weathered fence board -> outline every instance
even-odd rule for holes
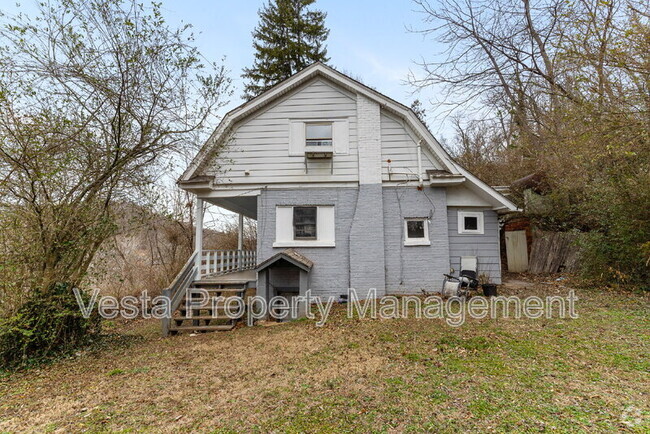
[[[538,231],[535,234],[531,250],[529,265],[529,272],[534,273],[555,273],[564,271],[568,272],[575,271],[577,265],[578,247],[575,245],[576,235],[571,233],[561,232],[546,232]]]

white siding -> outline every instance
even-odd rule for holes
[[[359,107],[365,107],[354,94],[323,78],[316,78],[283,97],[279,101],[246,119],[242,120],[235,127],[231,141],[208,168],[205,174],[215,176],[217,184],[232,184],[265,185],[277,183],[343,182],[359,182],[359,166],[377,171],[377,167],[359,156]],[[415,133],[401,120],[381,109],[378,120],[372,118],[366,128],[377,134],[381,142],[381,181],[403,181],[407,179],[417,179],[417,141]],[[339,126],[344,125],[348,131],[347,152],[335,144],[335,153],[332,160],[308,160],[308,174],[305,170],[305,159],[298,148],[290,150],[291,137],[304,135],[302,121],[329,120],[335,121],[337,135],[341,134]],[[422,151],[422,163],[423,177],[428,169],[441,169],[442,165],[424,145]],[[388,162],[390,158],[392,177],[388,177]],[[376,110],[376,103],[372,102],[368,107]]]
[[[217,175],[217,182],[222,183],[266,184],[279,182],[340,181],[358,181],[357,136],[357,121],[355,96],[322,79],[315,79],[303,87],[285,97],[263,112],[243,121],[237,128],[232,140],[218,157],[218,164],[212,164],[207,174]],[[348,155],[336,154],[333,158],[333,168],[330,161],[309,160],[309,173],[305,174],[305,156],[289,156],[289,140],[290,120],[313,120],[340,119],[347,119],[349,128],[349,151]]]
[[[382,177],[383,181],[388,181],[388,160],[391,159],[391,171],[393,174],[391,178],[394,181],[399,181],[406,180],[407,176],[402,173],[412,173],[410,180],[417,177],[417,143],[414,135],[409,128],[405,126],[403,122],[389,115],[382,111],[381,118],[382,165]],[[436,161],[429,151],[423,145],[422,152],[422,163],[423,177],[426,170],[437,169],[443,168],[440,163]]]

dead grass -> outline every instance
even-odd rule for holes
[[[341,309],[323,329],[306,320],[274,327],[239,328],[235,332],[160,339],[157,322],[144,321],[119,327],[129,344],[115,345],[40,369],[13,374],[0,380],[0,431],[110,431],[131,430],[228,432],[233,431],[392,431],[602,431],[625,430],[645,432],[650,429],[650,323],[648,295],[586,289],[578,291],[578,319],[500,320],[471,320],[458,330],[447,326],[440,320],[358,320],[345,318]],[[566,289],[555,286],[521,283],[506,290],[519,295],[561,293]]]

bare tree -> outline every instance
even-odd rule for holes
[[[424,59],[420,62],[422,76],[410,78],[415,87],[442,85],[457,107],[475,114],[471,118],[480,120],[456,123],[458,158],[492,182],[495,164],[514,177],[522,174],[520,169],[545,173],[551,192],[547,214],[538,218],[558,229],[576,228],[591,233],[584,258],[591,257],[595,262],[585,261],[586,269],[617,278],[631,274],[641,280],[650,275],[647,263],[647,241],[650,237],[650,189],[639,187],[650,183],[650,4],[641,0],[580,0],[569,2],[558,0],[439,0],[434,4],[424,0],[415,0],[424,16],[425,28],[420,31],[435,38],[446,47],[441,57]],[[505,144],[504,148],[495,153],[494,144]]]
[[[175,30],[165,24],[158,3],[149,8],[130,0],[61,0],[41,3],[38,18],[6,17],[1,29],[0,122],[0,208],[4,234],[3,270],[11,270],[14,280],[33,288],[47,288],[55,281],[80,282],[99,247],[114,230],[114,204],[132,201],[141,202],[146,199],[143,193],[160,174],[172,153],[191,146],[194,136],[226,101],[229,94],[229,81],[223,66],[206,62],[194,46],[188,26]],[[2,285],[7,285],[12,276],[3,276]]]

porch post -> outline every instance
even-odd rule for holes
[[[200,270],[202,258],[203,236],[203,224],[204,204],[203,200],[197,197],[196,201],[195,222],[195,249],[198,253],[196,259],[196,265],[199,269],[199,273],[200,275]]]
[[[239,217],[238,230],[238,244],[236,258],[237,256],[237,270],[242,272],[243,266],[243,231],[244,217],[241,213],[237,216]]]
[[[244,215],[240,213],[239,215],[238,236],[238,249],[239,251],[243,250],[243,246],[244,228]]]

